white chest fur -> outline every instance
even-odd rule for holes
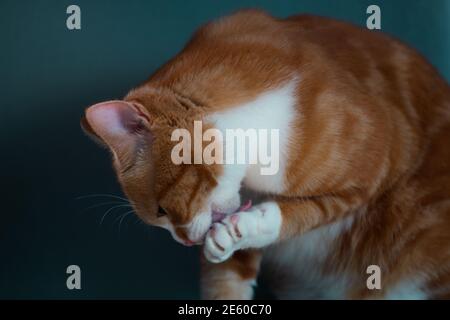
[[[268,135],[275,130],[278,132],[278,145],[276,149],[270,146],[271,151],[277,150],[277,154],[271,153],[271,160],[277,161],[277,169],[275,174],[265,175],[261,175],[261,168],[267,166],[258,159],[256,164],[234,165],[225,165],[225,173],[223,179],[228,185],[230,179],[235,180],[240,180],[233,184],[238,186],[242,180],[247,187],[256,191],[279,193],[283,191],[285,178],[288,154],[291,130],[291,126],[298,114],[295,107],[295,97],[294,93],[297,82],[294,80],[279,88],[269,91],[262,94],[254,100],[244,104],[233,107],[226,111],[214,114],[208,117],[207,121],[214,123],[214,127],[224,132],[229,129],[233,130],[238,129],[248,130],[249,129],[258,131],[267,130]],[[225,138],[225,145],[228,143]]]
[[[324,262],[330,251],[329,250],[333,247],[333,243],[340,234],[349,228],[353,220],[351,216],[332,224],[318,228],[303,235],[285,242],[274,245],[265,249],[264,253],[263,268],[263,273],[270,283],[278,297],[282,299],[313,299],[317,298],[328,299],[341,299],[345,297],[345,291],[349,286],[351,282],[351,276],[346,274],[332,275],[327,275],[322,272]]]
[[[344,232],[349,229],[354,222],[354,213],[339,221],[316,229],[294,239],[268,247],[264,251],[262,270],[264,276],[279,299],[347,299],[349,290],[366,284],[357,282],[367,277],[366,273],[363,277],[347,272],[322,272],[326,258],[331,252],[338,237]],[[404,300],[413,299],[426,299],[427,295],[421,288],[424,279],[418,274],[415,278],[404,279],[395,285],[385,290],[384,299]],[[361,268],[363,273],[366,268]]]

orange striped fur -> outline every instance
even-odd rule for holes
[[[303,15],[278,20],[257,10],[246,10],[208,24],[199,29],[181,52],[152,75],[150,79],[130,92],[122,102],[140,110],[138,133],[144,131],[150,134],[128,139],[137,145],[130,149],[110,138],[87,112],[83,127],[112,148],[119,181],[139,216],[148,223],[157,225],[170,224],[179,240],[188,240],[186,226],[198,212],[218,182],[223,170],[222,165],[174,165],[169,156],[175,143],[169,140],[174,128],[192,129],[192,123],[216,112],[230,110],[290,81],[294,77],[299,78],[294,91],[296,116],[292,123],[284,186],[280,191],[264,195],[277,203],[281,210],[282,224],[277,242],[270,250],[277,250],[304,235],[351,216],[351,225],[336,236],[316,270],[326,278],[348,277],[340,298],[388,298],[391,291],[402,283],[419,282],[415,288],[426,298],[450,298],[450,88],[436,70],[412,49],[383,34],[325,18]],[[270,263],[270,257],[277,257],[277,253],[266,254],[266,248],[238,251],[224,263],[213,264],[203,259],[202,289],[204,298],[251,298],[252,283],[259,274],[261,258],[278,278],[270,280],[278,287],[296,280],[289,277],[289,261]],[[382,290],[369,290],[366,286],[366,267],[374,263],[382,269]],[[158,204],[167,211],[167,216],[158,219],[156,212]],[[295,249],[288,254],[295,256]]]

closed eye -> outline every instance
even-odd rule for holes
[[[167,211],[163,208],[160,205],[158,208],[157,217],[159,217],[157,218],[162,217],[167,215]]]

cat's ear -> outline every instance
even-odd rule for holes
[[[151,143],[152,139],[152,135],[150,129],[150,117],[147,111],[141,106],[130,102],[120,101],[109,101],[96,104],[86,109],[85,116],[81,121],[81,125],[86,133],[94,139],[107,145],[118,159],[129,159],[141,148]]]
[[[103,140],[96,134],[89,124],[86,119],[86,115],[81,118],[80,124],[85,134],[86,134],[93,140],[97,143],[102,146],[107,147],[107,146]]]

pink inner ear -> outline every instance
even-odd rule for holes
[[[103,136],[108,135],[120,135],[126,133],[126,130],[123,124],[122,118],[121,114],[133,111],[127,103],[123,101],[109,101],[97,104],[96,104],[87,109],[86,114],[86,118],[89,123],[96,133],[103,137]]]
[[[119,100],[117,101],[109,101],[93,105],[86,110],[86,119],[91,127],[111,148],[116,149],[120,148],[135,141],[136,138],[135,133],[140,129],[144,128],[143,121],[148,121],[148,117],[143,114],[139,109],[128,102]]]

